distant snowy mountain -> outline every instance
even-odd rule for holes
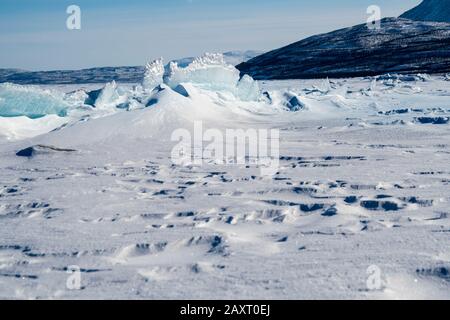
[[[283,79],[366,76],[388,73],[439,73],[450,72],[450,23],[444,23],[416,21],[397,18],[386,18],[381,21],[381,30],[374,30],[368,29],[366,23],[324,34],[314,36],[259,56],[237,66],[243,73],[248,74],[256,79]]]
[[[425,0],[414,8],[404,13],[399,17],[403,18],[420,21],[450,22],[450,0]]]
[[[15,69],[0,69],[0,83],[9,82],[19,84],[69,84],[92,83],[103,83],[113,81],[124,83],[136,83],[142,80],[145,70],[144,66],[123,66],[121,67],[105,67],[76,70],[37,71],[33,72]],[[255,57],[263,53],[262,51],[257,51],[250,50],[246,51],[231,51],[223,54],[225,61],[232,65],[236,65]],[[181,66],[187,65],[195,59],[192,57],[175,60]]]

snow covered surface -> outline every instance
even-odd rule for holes
[[[39,135],[44,134],[61,126],[67,123],[69,121],[67,119],[54,115],[48,115],[38,119],[31,119],[25,116],[15,117],[0,117],[0,142],[3,140],[7,140],[11,141],[34,137]]]
[[[203,79],[204,74],[184,77],[187,70],[176,70],[177,86],[162,83],[149,91],[139,85],[75,86],[51,88],[66,94],[63,100],[70,105],[63,127],[54,122],[43,135],[42,121],[52,118],[0,118],[0,298],[179,298],[220,299],[385,298],[389,299],[450,298],[450,222],[449,218],[450,184],[450,86],[445,77],[387,75],[377,78],[282,81],[259,82],[260,96],[244,100],[233,93],[234,87],[205,87],[189,79]],[[207,128],[276,128],[280,130],[280,169],[275,176],[262,176],[256,167],[241,165],[174,165],[171,160],[171,134],[178,128],[191,129],[200,119]],[[82,290],[68,290],[66,286],[69,266],[80,266]],[[85,103],[91,91],[104,88],[96,94],[107,98],[103,109]],[[368,284],[373,268],[380,270],[381,284],[375,291]],[[20,126],[36,133],[13,134]],[[248,88],[253,82],[245,77],[240,85]],[[4,125],[11,120],[19,122],[9,127]],[[15,156],[21,150],[30,157]]]

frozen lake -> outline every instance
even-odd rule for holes
[[[389,299],[450,298],[450,125],[450,83],[442,76],[409,79],[397,78],[282,81],[260,83],[261,91],[266,93],[266,102],[242,101],[229,96],[186,86],[188,98],[168,88],[157,94],[155,104],[147,108],[110,109],[69,108],[68,116],[51,115],[32,120],[26,117],[0,119],[0,298],[37,298],[228,299],[305,299],[384,298]],[[178,128],[192,129],[194,121],[202,121],[208,128],[270,128],[280,130],[279,168],[274,176],[263,176],[255,166],[212,163],[177,165],[171,160],[171,133]],[[81,88],[86,91],[102,87],[93,85],[41,87],[65,94]],[[70,290],[73,277],[71,270],[79,271],[80,290]],[[16,152],[33,146],[30,157],[17,157]],[[125,85],[122,90],[133,91],[132,85]],[[298,111],[288,111],[288,103]]]

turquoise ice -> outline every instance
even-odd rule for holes
[[[46,90],[31,86],[24,86],[7,83],[3,84],[0,84],[0,117],[12,117],[25,116],[33,119],[42,117],[51,114],[55,114],[62,117],[66,116],[68,105],[57,95],[48,90]]]

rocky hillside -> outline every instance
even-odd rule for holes
[[[250,75],[256,79],[289,79],[335,77],[350,77],[376,75],[387,73],[443,73],[450,72],[450,23],[444,23],[416,21],[400,18],[386,18],[381,21],[381,30],[368,29],[366,23],[324,34],[314,36],[259,56],[237,66],[240,71]]]
[[[450,23],[450,0],[425,0],[414,8],[406,12],[399,17],[413,20],[424,21],[446,22]]]

